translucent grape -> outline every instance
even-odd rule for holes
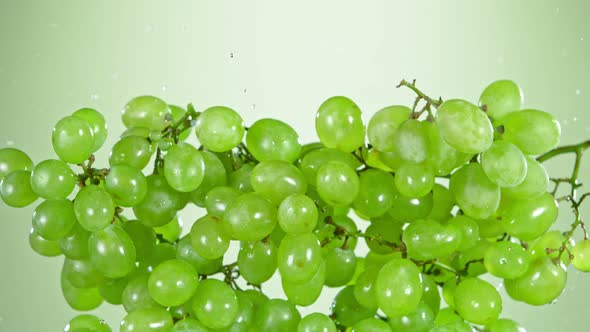
[[[476,244],[467,250],[458,252],[453,257],[451,263],[454,268],[458,270],[465,270],[468,276],[478,276],[482,274],[487,273],[487,271],[483,262],[486,251],[490,247],[491,243],[490,241],[483,239],[479,239]]]
[[[542,111],[529,109],[511,113],[501,119],[501,123],[504,129],[502,136],[503,139],[514,144],[524,153],[530,155],[537,155],[548,151],[554,148],[558,145],[561,132],[560,125],[552,114]]]
[[[122,305],[122,294],[129,281],[128,277],[123,277],[125,278],[111,279],[106,278],[102,284],[98,285],[99,292],[106,302],[116,305]]]
[[[191,201],[197,205],[203,207],[205,206],[205,200],[208,192],[220,186],[225,186],[227,183],[227,174],[223,164],[220,160],[214,153],[207,151],[201,151],[200,153],[204,162],[204,176],[202,181],[198,187],[190,193]]]
[[[111,328],[102,320],[96,316],[88,314],[81,314],[83,315],[78,315],[70,320],[68,324],[64,327],[64,332],[72,332],[76,331],[80,329],[88,329],[93,332],[112,332]]]
[[[58,240],[67,235],[72,229],[76,223],[76,218],[75,216],[72,202],[68,200],[47,200],[38,205],[33,214],[33,228],[44,238],[48,240]]]
[[[183,260],[173,259],[162,263],[156,267],[150,275],[148,281],[148,288],[150,296],[158,303],[166,307],[177,306],[182,304],[191,299],[197,289],[198,281],[197,273],[191,265]]]
[[[140,204],[136,205],[133,209],[136,217],[143,223],[148,226],[152,227],[165,225],[175,217],[176,213],[182,206],[183,199],[180,193],[174,190],[166,181],[163,175],[153,174],[146,178],[148,186],[146,195]]]
[[[68,280],[62,272],[61,277],[61,288],[64,298],[70,307],[76,310],[81,311],[89,311],[99,307],[103,300],[97,288],[77,288],[72,285]]]
[[[52,145],[54,150],[62,161],[72,164],[79,164],[84,162],[94,150],[94,138],[93,133],[88,121],[79,117],[71,116],[60,119],[55,126],[52,133]]]
[[[91,261],[98,270],[105,276],[111,278],[119,278],[128,274],[135,266],[136,251],[133,242],[127,233],[120,226],[112,224],[104,229],[91,234],[88,241],[89,256]]]
[[[403,163],[396,172],[394,180],[395,180],[395,185],[399,193],[407,197],[420,197],[424,196],[430,192],[434,184],[434,172],[430,166],[426,164],[417,164]]]
[[[137,127],[144,127],[153,130],[163,130],[166,126],[166,121],[167,117],[170,113],[168,106],[163,100],[153,96],[138,96],[129,101],[122,110],[122,120],[126,128]]]
[[[150,273],[159,265],[164,262],[175,258],[176,254],[176,249],[174,245],[169,243],[161,242],[153,246],[149,256],[143,256],[136,262],[137,269],[132,272],[137,273],[135,272],[143,273]]]
[[[458,215],[448,220],[447,223],[455,226],[459,230],[460,234],[460,239],[458,250],[460,251],[464,251],[474,246],[477,242],[480,237],[479,231],[479,227],[478,223],[474,220],[466,216],[462,215]]]
[[[367,266],[363,272],[359,275],[354,285],[353,293],[355,299],[362,307],[376,311],[378,308],[378,306],[375,288],[375,282],[381,266]]]
[[[312,186],[316,186],[317,173],[320,168],[325,164],[331,161],[338,161],[347,165],[354,170],[361,166],[361,162],[351,154],[335,149],[321,148],[312,151],[305,155],[300,162],[299,167],[307,180],[308,184]]]
[[[104,229],[107,225],[111,224],[115,212],[114,203],[110,195],[106,192],[104,188],[96,185],[88,185],[78,192],[74,201],[74,210],[77,219],[81,226],[87,230],[92,232]]]
[[[207,259],[215,259],[223,256],[229,247],[230,238],[226,234],[223,229],[223,224],[220,218],[213,216],[206,215],[195,222],[192,227],[190,233],[192,246],[199,255]]]
[[[76,223],[67,235],[59,239],[59,246],[64,255],[65,256],[72,259],[82,259],[88,257],[88,240],[90,233],[79,225],[80,224]]]
[[[141,171],[131,166],[123,164],[119,164],[111,167],[109,174],[105,178],[104,188],[110,195],[116,205],[124,207],[131,207],[139,204],[144,199],[147,192],[147,180]]]
[[[422,274],[421,277],[422,277],[423,293],[421,301],[425,303],[431,310],[435,317],[437,315],[440,309],[441,302],[441,298],[439,292],[438,286],[430,275],[426,274]]]
[[[239,169],[229,174],[229,180],[228,182],[231,187],[236,189],[242,192],[252,192],[253,190],[250,180],[250,175],[255,166],[255,165],[247,163],[242,165]]]
[[[366,217],[376,217],[384,214],[392,207],[396,193],[394,188],[395,184],[393,177],[388,173],[384,171],[376,169],[370,169],[361,173],[359,177],[359,190],[358,194],[353,202],[354,209]]]
[[[163,308],[146,308],[144,309],[139,309],[130,313],[125,317],[123,319],[120,326],[120,332],[168,332],[172,330],[173,326],[173,322],[170,313]]]
[[[479,99],[479,106],[484,109],[488,116],[495,119],[498,119],[509,113],[517,111],[521,109],[524,102],[524,96],[519,86],[514,82],[510,80],[499,80],[491,83],[484,89]]]
[[[342,325],[347,327],[351,327],[358,322],[364,319],[372,317],[376,314],[376,309],[371,309],[363,307],[360,303],[358,303],[354,295],[354,286],[346,286],[338,293],[334,299],[331,309],[332,309],[332,315],[338,325]]]
[[[444,102],[438,107],[437,112],[436,121],[442,136],[446,142],[458,151],[473,154],[482,152],[488,149],[492,144],[494,134],[492,124],[484,112],[476,106],[464,100],[456,99],[452,99]]]
[[[260,119],[253,123],[249,128],[246,134],[246,142],[249,150],[258,161],[273,160],[282,160],[292,164],[298,158],[301,151],[301,146],[298,135],[292,127],[281,121],[273,119]]]
[[[94,109],[90,108],[82,108],[72,113],[72,116],[81,118],[87,121],[93,134],[93,142],[92,153],[100,149],[104,143],[107,137],[107,127],[106,122],[104,117],[101,113]]]
[[[23,170],[16,170],[5,176],[0,181],[0,197],[5,204],[12,207],[24,207],[29,205],[36,201],[39,196],[33,189],[31,186],[31,172]]]
[[[514,279],[505,279],[504,284],[507,292],[513,299],[524,302],[531,305],[542,305],[551,303],[559,297],[566,285],[567,274],[563,267],[554,264],[550,258],[547,257],[535,260],[531,264],[527,272],[521,277]]]
[[[133,242],[136,249],[137,257],[142,258],[148,257],[156,243],[156,235],[153,229],[144,225],[140,222],[136,220],[131,220],[121,224],[121,226],[129,236]]]
[[[477,219],[484,219],[492,215],[498,207],[500,202],[500,188],[487,177],[480,164],[476,163],[470,163],[462,167],[452,174],[449,187],[455,197],[457,204],[467,216]]]
[[[391,329],[387,323],[383,320],[371,317],[360,321],[353,325],[352,332],[361,332],[365,331],[380,332],[391,332]]]
[[[162,226],[154,227],[154,231],[165,240],[174,243],[179,239],[182,232],[183,222],[181,218],[177,215],[173,220],[166,224]]]
[[[200,282],[192,302],[192,306],[198,319],[206,326],[212,329],[226,328],[233,323],[237,317],[239,310],[239,304],[235,293],[228,285],[221,281],[214,279],[207,279]]]
[[[277,268],[277,249],[271,241],[258,241],[254,242],[243,242],[239,251],[237,260],[238,268],[242,277],[251,284],[259,285],[271,278]]]
[[[522,240],[527,241],[534,239],[547,231],[555,221],[558,215],[558,208],[557,203],[551,194],[546,193],[534,198],[524,199],[515,199],[509,198],[503,199],[498,210],[498,214],[505,230],[510,234]]]
[[[410,118],[411,113],[411,109],[405,106],[394,105],[381,109],[372,116],[367,126],[367,134],[370,144],[378,150],[382,152],[392,152],[395,148],[395,133],[401,125],[403,123]]]
[[[403,123],[398,129],[395,134],[395,152],[399,158],[409,163],[414,163],[414,164],[423,162],[427,157],[429,148],[428,133],[426,124],[417,120],[411,119]]]
[[[447,143],[440,132],[439,127],[436,122],[423,122],[428,135],[428,154],[425,161],[426,163],[430,164],[437,176],[445,176],[451,173],[455,169],[461,166],[470,160],[473,154],[471,154],[459,151]]]
[[[457,286],[455,290],[454,297],[455,308],[461,317],[468,321],[478,324],[484,325],[492,322],[498,319],[502,309],[502,300],[497,290],[489,283],[480,279],[474,278],[465,278]]]
[[[226,328],[219,330],[215,330],[221,332],[245,332],[249,331],[252,327],[253,323],[255,310],[254,305],[252,301],[248,295],[241,291],[237,291],[236,295],[238,299],[238,306],[239,304],[238,314],[233,324]],[[189,332],[194,332],[192,331],[186,331]]]
[[[221,268],[222,264],[223,257],[219,257],[218,259],[210,260],[204,258],[197,254],[192,245],[190,234],[180,239],[181,240],[177,243],[176,252],[176,258],[183,260],[191,264],[199,274],[205,275],[209,275],[217,272]]]
[[[426,332],[431,331],[431,329],[434,325],[435,315],[430,307],[425,303],[421,302],[416,309],[411,313],[407,315],[400,317],[391,318],[389,321],[389,325],[393,331],[400,332]]]
[[[484,261],[484,265],[489,273],[498,277],[508,279],[512,279],[517,278],[525,274],[528,270],[530,263],[530,253],[525,250],[521,245],[514,243],[504,241],[492,243],[485,252]]]
[[[419,219],[424,218],[429,215],[433,208],[433,194],[428,194],[422,197],[416,198],[407,197],[403,195],[397,194],[393,202],[392,208],[388,211],[388,215],[392,217],[394,220],[402,222],[410,222]]]
[[[89,260],[73,260],[66,258],[64,261],[62,273],[73,286],[79,288],[88,288],[95,287],[102,283],[104,279],[101,274],[97,271]]]
[[[113,146],[109,156],[109,164],[112,166],[120,164],[126,164],[140,170],[144,169],[148,164],[153,153],[155,151],[149,141],[145,137],[135,136],[129,136],[121,139]]]
[[[501,187],[514,187],[522,183],[526,176],[527,170],[527,163],[525,157],[519,149],[515,145],[505,141],[496,141],[490,148],[481,155],[481,164],[484,171],[490,180]]]
[[[216,216],[223,216],[228,206],[232,203],[234,199],[241,195],[241,192],[238,190],[230,187],[224,186],[219,186],[210,190],[207,194],[205,198],[205,207],[208,214]]]
[[[318,218],[318,210],[312,199],[305,195],[296,193],[285,198],[280,204],[278,209],[277,218],[279,226],[287,233],[297,234],[302,233],[309,233],[315,228]]]
[[[421,283],[420,272],[414,263],[406,259],[393,259],[382,267],[378,274],[375,285],[375,291],[378,305],[381,310],[390,317],[398,317],[409,314],[417,308],[423,293],[423,288]]]
[[[35,166],[31,174],[31,188],[41,197],[47,199],[63,199],[68,197],[75,187],[77,178],[74,173],[66,163],[60,160],[49,159],[41,162]]]
[[[280,299],[272,299],[267,301],[256,311],[253,326],[257,327],[260,331],[296,331],[301,318],[301,316],[294,305],[287,301]]]
[[[299,283],[290,281],[284,278],[281,279],[282,288],[288,299],[292,303],[299,306],[309,306],[316,302],[320,295],[323,288],[327,271],[327,264],[322,261],[313,276],[308,280]]]
[[[516,322],[512,320],[508,319],[499,319],[487,325],[486,328],[490,332],[526,332],[526,329]]]
[[[51,257],[58,256],[62,254],[58,241],[53,241],[47,240],[40,236],[38,232],[33,228],[30,229],[28,240],[29,238],[29,244],[32,249],[37,253],[42,256]]]
[[[204,159],[199,151],[191,145],[183,142],[179,142],[168,151],[164,159],[164,175],[169,185],[176,190],[182,192],[187,192],[195,190],[201,183],[204,177],[205,167]]]
[[[460,244],[461,236],[460,230],[453,224],[442,225],[434,220],[428,219],[421,219],[413,222],[404,230],[402,238],[407,248],[408,255],[413,258],[420,260],[428,260],[436,258],[443,258],[447,257],[456,250]]]
[[[316,183],[317,191],[321,198],[329,204],[335,206],[349,205],[353,202],[357,195],[359,190],[359,179],[355,171],[345,164],[340,162],[328,162],[318,170]]]
[[[533,158],[529,156],[525,156],[527,164],[527,171],[524,180],[517,186],[510,188],[502,188],[502,195],[520,198],[535,197],[547,191],[549,184],[549,177],[545,168],[543,165]]]
[[[317,237],[314,234],[308,233],[307,234],[287,235],[284,237],[279,246],[277,256],[278,268],[283,279],[296,283],[301,283],[310,280],[316,272],[320,265],[322,258],[320,245]]]
[[[148,287],[148,280],[149,276],[145,274],[142,274],[130,280],[124,289],[121,297],[124,309],[129,313],[140,309],[151,308],[157,308],[161,307],[151,296]]]
[[[265,198],[257,193],[246,193],[234,199],[232,203],[227,208],[223,216],[224,231],[233,239],[243,241],[258,241],[269,235],[272,231],[277,223],[276,218],[276,208]]]
[[[329,287],[338,287],[343,286],[350,282],[356,271],[357,258],[353,250],[338,248],[329,249],[325,254],[324,259],[326,266],[325,285]]]
[[[283,199],[292,194],[304,194],[307,189],[307,183],[302,173],[294,166],[285,161],[279,160],[267,160],[261,162],[255,166],[250,175],[250,180],[253,190],[265,197],[275,205],[279,205]]]
[[[586,239],[576,244],[571,251],[571,253],[573,256],[572,263],[574,267],[580,271],[585,272],[590,272],[590,240]]]
[[[403,224],[395,222],[389,218],[384,217],[382,218],[372,219],[370,224],[365,231],[365,236],[366,234],[365,240],[370,250],[376,253],[383,254],[391,253],[393,249],[391,244],[400,244],[401,241],[402,229]]]
[[[320,142],[329,148],[336,148],[345,152],[351,152],[357,149],[364,143],[365,135],[365,129],[360,110],[358,106],[351,100],[345,97],[337,96],[328,99],[321,104],[316,115],[315,126]]]
[[[245,130],[243,121],[239,114],[233,110],[229,108],[221,106],[216,106],[207,109],[200,114],[196,121],[195,128],[195,132],[201,144],[207,149],[214,152],[221,152],[229,150],[237,146],[242,140]]]
[[[172,331],[173,332],[209,332],[210,330],[204,325],[197,320],[193,318],[187,317],[175,323],[174,327]]]
[[[302,318],[297,327],[297,332],[337,332],[336,326],[331,318],[322,313],[316,313],[312,313]]]
[[[8,147],[0,149],[0,180],[5,176],[17,170],[32,171],[34,166],[33,162],[29,156],[24,152],[18,149]]]

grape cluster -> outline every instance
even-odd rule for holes
[[[60,120],[53,129],[52,142],[57,158],[35,164],[23,151],[8,147],[0,150],[0,195],[5,204],[19,208],[43,200],[34,210],[29,244],[40,256],[64,256],[60,287],[69,306],[80,311],[90,311],[105,302],[123,306],[127,313],[120,326],[120,332],[243,331],[379,331],[408,332],[478,331],[499,332],[525,331],[518,323],[501,317],[502,301],[497,288],[481,277],[487,274],[500,278],[510,298],[536,306],[554,302],[566,285],[566,266],[570,264],[582,271],[590,271],[590,248],[579,207],[589,194],[578,195],[578,174],[583,151],[590,147],[590,142],[557,148],[561,128],[551,113],[523,108],[523,93],[513,81],[501,80],[486,86],[477,105],[461,99],[431,99],[416,87],[414,82],[400,82],[418,94],[412,107],[395,105],[380,109],[365,125],[358,105],[342,95],[330,98],[320,105],[314,124],[320,141],[302,146],[294,128],[276,119],[261,119],[246,128],[240,115],[229,107],[215,106],[198,113],[190,103],[185,110],[148,95],[134,98],[123,108],[122,119],[127,129],[110,151],[108,168],[94,168],[94,154],[104,143],[108,133],[104,117],[95,109],[83,108]],[[571,178],[553,179],[554,189],[542,162],[564,153],[577,154]],[[325,287],[340,287],[329,314],[315,313],[302,317],[297,308],[315,303]],[[107,332],[112,330],[97,317],[83,313],[69,322],[66,332]],[[207,211],[205,216],[193,222],[189,233],[181,237],[181,223],[177,213],[191,203]],[[571,204],[575,221],[566,233],[551,229],[558,216],[558,200]],[[260,287],[278,271],[286,299],[269,299]],[[239,240],[240,250],[233,263],[222,265],[231,242]],[[570,194],[556,200],[559,184],[570,183]],[[355,250],[359,240],[364,240],[370,250],[365,254]],[[194,129],[199,147],[187,141]],[[584,233],[580,242],[574,243],[575,231]]]

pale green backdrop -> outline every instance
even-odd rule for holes
[[[54,122],[82,106],[96,107],[106,115],[111,131],[107,146],[111,146],[122,129],[118,113],[127,100],[139,94],[156,94],[171,103],[193,102],[199,109],[220,103],[239,110],[248,124],[261,117],[276,117],[290,123],[306,142],[314,139],[313,120],[318,105],[326,98],[338,94],[350,96],[365,111],[365,119],[385,104],[412,103],[412,94],[393,88],[401,78],[418,79],[419,86],[437,96],[476,99],[484,85],[498,78],[512,78],[521,84],[526,96],[526,105],[555,113],[563,125],[562,143],[573,143],[590,137],[590,116],[586,105],[590,91],[590,45],[589,2],[582,1],[244,1],[46,1],[0,0],[0,148],[11,145],[27,151],[36,162],[53,156],[49,139]],[[17,211],[0,204],[0,332],[59,331],[73,314],[60,295],[58,275],[62,259],[37,257],[28,246],[27,238],[33,206]],[[567,288],[556,304],[533,308],[507,299],[503,315],[520,321],[531,331],[588,331],[590,276],[571,271]],[[124,312],[107,304],[94,311],[115,327]],[[328,311],[330,291],[323,301],[309,310]],[[582,179],[590,183],[590,158],[586,158]],[[551,172],[565,171],[566,164],[552,163]],[[183,213],[187,222],[200,212],[194,209]],[[103,148],[97,155],[103,165],[109,148]],[[565,208],[559,225],[570,223]]]

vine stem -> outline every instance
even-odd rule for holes
[[[426,95],[426,94],[416,87],[416,80],[412,80],[412,82],[406,81],[408,80],[403,79],[396,87],[398,88],[404,86],[410,89],[416,93],[419,98],[424,100],[428,103],[427,104],[431,105],[436,108],[437,108],[441,105],[443,101],[442,98],[435,100]],[[417,105],[418,100],[416,100],[415,104]]]

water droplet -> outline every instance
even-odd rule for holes
[[[244,95],[245,94],[247,93],[247,89],[245,87],[243,90]]]
[[[500,264],[503,265],[507,263],[507,260],[505,258],[501,258],[499,261]]]
[[[97,100],[101,97],[99,95],[95,93],[96,94],[91,94],[90,97],[91,100]]]
[[[234,56],[235,56],[233,52],[230,52],[229,54],[230,58],[234,58]]]
[[[6,146],[12,146],[16,143],[12,140],[7,140],[6,142]]]
[[[559,15],[560,9],[558,6],[556,9],[556,13],[558,13]]]
[[[572,120],[574,121],[572,122],[577,122],[578,120],[577,116],[576,118],[575,116]]]
[[[580,89],[576,89],[575,92],[576,95],[580,95],[581,94],[581,90]]]
[[[150,25],[146,25],[144,29],[144,32],[149,33],[151,33],[154,29],[153,25],[149,24]]]
[[[251,109],[255,109],[256,108],[256,104],[251,104]]]
[[[167,85],[162,85],[161,90],[164,92],[168,91],[167,90]]]
[[[584,37],[580,37],[580,41],[584,41]]]

